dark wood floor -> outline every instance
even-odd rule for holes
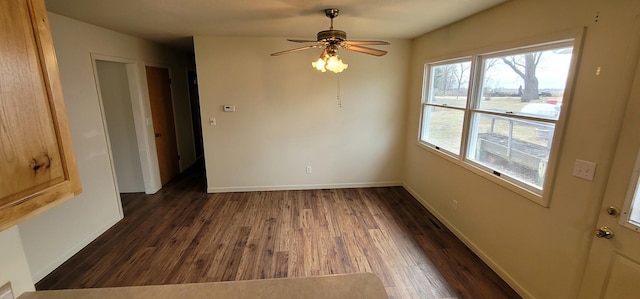
[[[345,273],[372,272],[380,278],[391,298],[521,298],[512,289],[401,187],[206,194],[202,171],[192,170],[168,184],[157,195],[123,194],[122,198],[125,218],[66,262],[36,285],[37,290],[189,283],[324,275]]]

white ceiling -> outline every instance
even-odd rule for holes
[[[314,39],[317,32],[329,28],[329,20],[322,11],[326,8],[340,8],[340,15],[335,20],[335,29],[347,31],[349,39],[370,39],[413,38],[509,0],[344,0],[340,1],[312,0],[46,0],[47,10],[102,27],[157,42],[171,44],[192,52],[191,36],[204,35],[223,35],[284,37]]]

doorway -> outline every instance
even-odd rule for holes
[[[203,145],[202,128],[198,89],[197,74],[194,70],[188,70],[188,77],[189,95],[193,128],[195,147],[196,156],[196,160],[202,160],[204,151]]]
[[[105,128],[112,159],[112,164],[119,193],[126,193],[145,192],[145,187],[140,158],[132,108],[131,89],[128,78],[127,66],[125,63],[101,60],[95,60],[97,78],[104,116]]]

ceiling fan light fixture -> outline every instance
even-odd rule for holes
[[[328,70],[335,73],[339,73],[347,69],[348,65],[342,62],[342,61],[338,55],[338,48],[334,45],[328,45],[322,52],[320,56],[316,61],[312,62],[312,66],[317,70],[324,72]]]
[[[339,73],[347,69],[348,65],[342,62],[338,55],[334,55],[336,56],[330,56],[327,61],[325,67],[326,69],[335,73]]]
[[[328,70],[335,73],[339,73],[347,69],[348,65],[343,62],[337,54],[327,54],[323,53],[318,59],[317,61],[312,62],[312,66],[317,70],[324,72]]]
[[[325,14],[330,20],[330,25],[329,30],[324,30],[317,33],[317,40],[288,39],[288,41],[298,43],[314,43],[316,44],[303,47],[295,48],[283,51],[272,53],[271,56],[277,56],[309,49],[320,48],[324,48],[320,58],[312,63],[312,67],[322,72],[330,71],[338,74],[348,68],[348,64],[343,63],[337,53],[339,48],[350,51],[377,56],[384,56],[388,51],[365,47],[371,45],[389,45],[389,43],[384,41],[368,40],[347,40],[347,35],[345,31],[334,29],[333,24],[333,19],[338,16],[339,10],[335,8],[324,9]]]
[[[326,72],[325,66],[326,64],[326,58],[322,57],[321,57],[316,61],[312,62],[312,66],[316,69],[322,72]]]

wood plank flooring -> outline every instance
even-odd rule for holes
[[[122,194],[125,218],[35,285],[38,290],[190,283],[307,276],[364,272],[374,273],[381,279],[390,298],[521,298],[515,292],[407,192],[400,187],[206,194],[202,171],[196,169],[187,172],[168,184],[156,195]]]

